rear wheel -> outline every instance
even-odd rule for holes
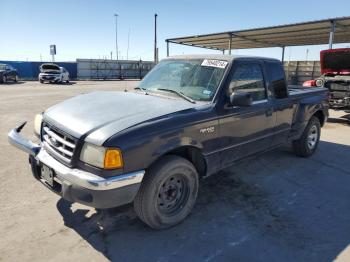
[[[161,229],[168,228],[177,224],[184,220],[191,211],[194,205],[198,191],[198,175],[194,166],[186,159],[176,156],[166,156],[148,170],[144,178],[138,193],[134,201],[134,207],[135,211],[141,220],[154,229]]]
[[[313,116],[310,120],[303,133],[301,137],[297,140],[293,141],[293,147],[295,154],[302,157],[306,157],[310,156],[314,153],[317,148],[319,142],[320,136],[321,127],[319,119],[317,117]]]

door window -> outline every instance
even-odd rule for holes
[[[231,95],[234,91],[249,92],[252,96],[253,102],[261,101],[267,99],[266,89],[265,89],[263,73],[261,68],[259,64],[251,63],[245,64],[239,64],[236,68],[232,76],[231,81],[229,86],[228,95]]]

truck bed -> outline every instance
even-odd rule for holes
[[[328,89],[323,87],[306,87],[295,85],[290,85],[288,86],[289,96],[293,99],[301,99],[308,96],[313,95],[324,94],[322,93],[328,92]]]

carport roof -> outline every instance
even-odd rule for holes
[[[253,48],[281,47],[290,46],[314,45],[327,44],[330,42],[330,37],[333,38],[333,43],[350,43],[350,17],[338,17],[328,19],[299,23],[276,26],[243,30],[222,32],[220,33],[197,35],[167,39],[166,42],[211,49],[220,50],[242,49]],[[334,28],[334,36],[330,36],[330,33]]]

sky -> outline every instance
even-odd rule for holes
[[[0,21],[1,28],[0,47],[0,60],[29,61],[50,61],[49,44],[56,44],[57,50],[56,61],[74,61],[78,58],[110,58],[112,54],[115,59],[115,31],[116,27],[114,14],[118,14],[118,41],[119,59],[148,60],[153,60],[154,14],[158,13],[158,39],[159,57],[163,59],[166,55],[166,48],[165,39],[176,37],[278,25],[344,16],[349,16],[350,0],[340,0],[336,2],[337,8],[331,8],[329,1],[325,2],[309,0],[275,1],[266,0],[262,1],[206,0],[177,0],[173,1],[161,0],[127,0],[121,1],[113,0],[62,0],[58,1],[30,0],[1,0]],[[328,49],[327,45],[317,46],[287,47],[285,53],[285,60],[305,60],[308,49],[308,60],[319,60],[319,50]],[[238,55],[254,55],[281,58],[281,48],[265,48],[263,49],[235,50],[231,54]],[[216,51],[170,44],[170,55],[183,54],[220,53]],[[349,47],[350,43],[335,45],[333,47]]]

